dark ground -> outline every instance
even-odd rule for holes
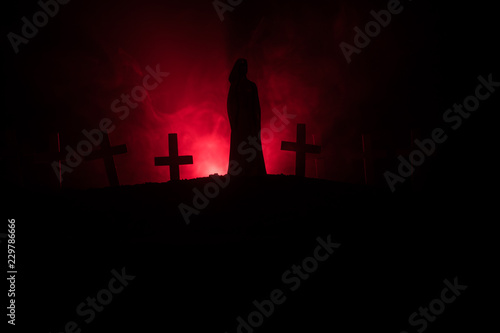
[[[477,207],[459,203],[451,196],[444,197],[437,191],[395,195],[381,189],[289,176],[269,176],[264,178],[234,179],[188,226],[183,220],[177,207],[180,202],[191,204],[194,188],[203,189],[209,178],[185,181],[54,193],[32,191],[19,194],[24,200],[35,203],[16,217],[17,228],[19,272],[17,284],[18,322],[28,326],[36,321],[40,331],[61,332],[68,321],[76,321],[83,332],[135,331],[236,332],[238,315],[245,318],[254,310],[253,301],[269,299],[271,291],[280,288],[287,298],[255,332],[297,331],[318,332],[402,331],[417,332],[408,323],[408,316],[441,295],[445,279],[469,286],[428,328],[428,332],[479,331],[493,311],[483,307],[483,300],[493,286],[485,280],[492,270],[490,234],[487,230],[492,221],[477,215]],[[312,255],[319,237],[326,239],[328,235],[341,246],[293,292],[282,280],[282,274],[293,265]],[[136,278],[88,324],[76,312],[77,306],[107,286],[113,269],[122,270]]]

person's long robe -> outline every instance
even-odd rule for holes
[[[230,159],[229,172],[232,166],[234,170],[242,169],[239,175],[253,176],[258,175],[266,175],[266,171],[260,135],[261,127],[261,109],[256,85],[244,76],[232,81],[228,96],[227,109],[231,130],[230,153]],[[230,164],[237,161],[238,169]]]

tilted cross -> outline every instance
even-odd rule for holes
[[[89,161],[98,159],[102,159],[104,160],[107,176],[110,186],[119,186],[119,182],[115,164],[113,156],[127,153],[127,148],[125,144],[117,146],[111,146],[108,134],[107,132],[103,132],[103,140],[100,146],[100,149],[94,152],[85,159]]]
[[[292,151],[296,152],[296,160],[295,171],[296,175],[301,177],[305,177],[306,153],[319,154],[321,151],[321,147],[316,145],[306,144],[306,124],[297,124],[297,142],[292,142],[282,141],[281,146],[281,150],[288,151]]]
[[[155,166],[170,166],[170,180],[180,180],[180,173],[179,166],[182,165],[193,164],[193,156],[179,156],[178,151],[178,142],[176,133],[168,134],[169,153],[169,157],[155,157]]]

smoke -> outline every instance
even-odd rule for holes
[[[40,44],[25,52],[38,60],[26,72],[32,86],[47,108],[47,118],[56,130],[65,133],[63,145],[74,145],[81,139],[80,130],[95,128],[101,119],[110,118],[117,127],[110,137],[112,145],[127,144],[128,154],[114,157],[121,184],[167,181],[168,167],[154,167],[154,156],[168,156],[168,133],[178,133],[179,155],[194,155],[194,165],[181,166],[181,178],[204,177],[214,173],[226,174],[228,162],[230,130],[226,112],[226,100],[229,87],[228,76],[235,59],[243,57],[249,61],[248,78],[257,84],[262,110],[262,127],[266,128],[274,115],[273,111],[286,109],[297,118],[264,143],[264,156],[268,173],[294,174],[294,153],[280,151],[281,141],[295,141],[296,123],[305,123],[307,127],[307,142],[322,145],[323,152],[308,162],[307,176],[341,180],[348,164],[337,162],[347,148],[341,141],[358,136],[357,126],[351,124],[360,116],[354,112],[366,101],[360,96],[370,96],[370,83],[363,79],[363,65],[354,68],[348,66],[338,46],[341,41],[352,39],[352,27],[361,23],[360,10],[345,2],[316,4],[279,1],[244,2],[233,11],[225,13],[225,21],[221,22],[210,1],[170,2],[148,0],[138,1],[72,3],[40,40]],[[142,83],[147,65],[171,73],[136,106],[125,119],[120,119],[110,106],[113,101]],[[103,186],[106,182],[102,161],[84,164],[67,177],[69,186]]]

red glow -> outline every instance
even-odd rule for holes
[[[188,79],[177,77],[175,72],[165,79],[165,84],[150,93],[151,105],[145,103],[142,110],[134,110],[129,119],[119,124],[115,133],[116,143],[126,142],[129,147],[128,158],[117,157],[117,165],[122,183],[160,182],[169,180],[169,172],[167,167],[154,167],[152,159],[156,156],[168,156],[168,133],[178,133],[179,155],[193,155],[194,164],[181,166],[180,172],[181,180],[207,176],[215,173],[226,174],[228,168],[230,129],[227,115],[226,102],[229,85],[227,78],[231,67],[229,62],[219,61],[211,64],[207,62],[205,68],[198,73],[193,72]],[[294,174],[294,155],[280,151],[281,140],[295,140],[296,123],[306,120],[308,128],[307,142],[312,142],[312,135],[319,136],[316,121],[310,118],[309,113],[317,107],[318,94],[314,88],[307,87],[305,82],[285,71],[276,71],[270,64],[268,68],[259,68],[249,61],[249,78],[257,83],[262,110],[263,148],[267,171],[271,174]],[[281,130],[272,132],[272,119],[277,117],[275,112],[292,114],[296,117],[286,122],[279,120],[274,124]],[[310,169],[309,176],[315,176],[315,172]],[[173,109],[172,104],[180,106]],[[179,85],[179,78],[184,85]]]
[[[342,108],[344,89],[339,70],[332,61],[330,50],[335,48],[335,41],[326,39],[310,40],[311,31],[324,32],[325,27],[310,13],[305,12],[307,25],[301,28],[292,18],[276,20],[262,20],[247,32],[242,40],[233,34],[234,22],[221,23],[216,14],[200,7],[193,22],[193,8],[179,4],[179,8],[166,13],[154,7],[122,8],[117,12],[115,7],[102,10],[102,17],[119,17],[112,28],[92,25],[85,33],[91,43],[56,51],[63,57],[65,51],[72,62],[62,62],[44,58],[44,68],[56,69],[61,82],[73,82],[41,90],[44,95],[71,105],[72,118],[86,120],[85,125],[78,124],[73,132],[80,133],[83,128],[89,129],[104,118],[111,118],[116,128],[110,135],[111,145],[127,144],[128,153],[114,157],[121,185],[169,181],[169,167],[154,167],[154,157],[168,156],[168,133],[178,133],[179,155],[193,155],[194,164],[180,166],[180,179],[204,177],[214,173],[225,174],[228,167],[230,130],[226,107],[229,85],[228,76],[236,58],[244,57],[249,61],[248,78],[257,84],[262,112],[262,129],[272,129],[273,109],[282,112],[286,108],[288,113],[297,115],[287,123],[278,122],[281,131],[269,132],[262,139],[266,169],[269,174],[294,174],[295,154],[280,151],[281,141],[295,141],[296,123],[305,123],[307,127],[307,142],[312,143],[314,134],[318,146]],[[121,119],[110,108],[111,102],[142,84],[147,65],[154,68],[158,63],[162,71],[171,73],[135,108],[131,109],[128,117]],[[92,179],[83,186],[101,186],[106,183],[104,171],[101,164],[84,163],[77,172],[65,178]],[[306,176],[313,177],[318,176],[315,161],[309,160],[306,167]],[[311,45],[322,52],[310,57]],[[331,19],[331,34],[338,23]],[[55,76],[46,72],[45,78]],[[137,21],[138,16],[149,18]],[[302,28],[311,30],[307,34]]]

